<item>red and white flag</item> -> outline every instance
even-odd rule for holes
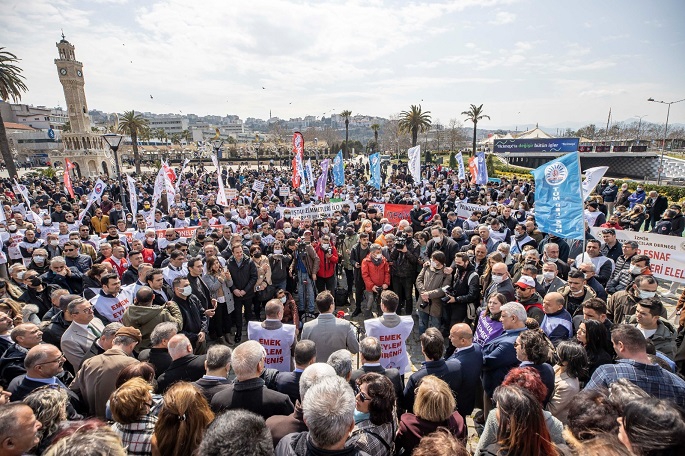
[[[67,159],[65,159],[65,167],[63,181],[64,179],[64,185],[67,190],[72,198],[76,197],[75,196],[70,176],[70,171],[75,168],[74,164]]]

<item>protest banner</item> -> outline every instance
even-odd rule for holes
[[[402,220],[411,221],[410,213],[413,208],[413,205],[384,204],[383,217],[388,219],[388,224],[397,225]],[[421,208],[429,208],[432,215],[427,221],[431,220],[437,213],[438,205],[421,205]]]
[[[225,189],[226,196],[229,201],[237,199],[237,194],[238,196],[237,189],[231,188],[227,188],[229,189]]]
[[[259,192],[262,192],[264,189],[265,183],[261,181],[257,180],[255,180],[252,187],[252,190]]]
[[[282,218],[284,210],[287,209],[291,212],[291,217],[293,218],[297,217],[301,219],[309,219],[314,220],[319,218],[332,216],[335,211],[341,211],[343,204],[347,203],[352,207],[355,205],[349,201],[342,201],[344,202],[339,202],[307,207],[279,207],[277,208]]]
[[[460,202],[456,204],[456,209],[455,211],[457,215],[458,219],[465,220],[469,218],[474,211],[480,211],[486,214],[488,210],[488,206],[485,206],[474,204]]]
[[[282,197],[288,197],[290,194],[290,187],[288,186],[283,186],[279,187],[279,195]]]
[[[633,241],[639,243],[638,254],[647,255],[650,259],[650,267],[655,277],[681,283],[685,283],[685,241],[682,237],[662,235],[652,233],[621,230],[615,230],[618,242]],[[602,240],[601,232],[604,228],[596,227],[592,227],[591,232],[597,239]]]

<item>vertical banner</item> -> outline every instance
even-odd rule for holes
[[[461,152],[460,152],[456,154],[455,158],[458,165],[458,177],[461,181],[466,179],[465,174],[465,169],[464,165],[463,156]]]
[[[314,181],[312,167],[311,163],[311,159],[308,159],[306,165],[305,173],[308,181],[309,187],[313,188],[315,187],[315,183]]]
[[[182,166],[181,170],[180,175],[176,181],[175,185],[175,189],[177,193],[179,190],[180,184],[183,179],[185,170],[187,166],[187,165],[190,161],[190,159],[185,159]]]
[[[488,181],[487,165],[486,163],[485,152],[479,152],[476,157],[477,171],[476,184],[481,185],[486,185]]]
[[[131,212],[134,218],[136,217],[138,204],[136,189],[135,180],[129,175],[127,175],[128,190],[129,192]]]
[[[157,204],[161,197],[162,192],[165,186],[165,176],[164,169],[160,167],[160,169],[155,180],[153,196],[153,204],[151,209],[146,220],[148,227],[154,227],[155,213],[157,208]]]
[[[294,188],[298,188],[301,184],[301,182],[304,176],[303,168],[303,164],[304,142],[303,135],[299,132],[294,132],[292,140],[293,162],[293,173],[292,182]]]
[[[221,173],[221,169],[218,162],[218,158],[216,155],[212,155],[211,158],[214,165],[217,169],[218,189],[217,195],[216,202],[219,206],[224,206],[222,207],[228,206],[228,200],[226,195],[222,177]]]
[[[95,184],[91,193],[88,198],[88,202],[86,208],[80,213],[78,221],[80,226],[83,218],[93,203],[99,200],[104,192],[106,186],[102,180],[98,179]]]
[[[175,199],[175,188],[172,181],[176,180],[176,176],[173,170],[167,163],[163,161],[162,164],[162,168],[164,171],[164,179],[165,187],[167,194],[167,213],[169,212],[171,205]]]
[[[469,169],[471,176],[471,183],[475,184],[477,179],[478,170],[477,159],[474,157],[470,157],[468,161],[469,163]]]
[[[65,163],[64,176],[63,178],[65,187],[68,191],[72,199],[75,197],[74,191],[70,176],[70,171],[76,167],[69,161],[69,160],[65,158]]]
[[[540,231],[554,234],[559,237],[571,239],[584,239],[584,232],[583,201],[579,157],[578,151],[560,157],[532,171],[535,181],[535,214],[544,214],[544,217],[536,217]]]
[[[330,159],[326,159],[321,162],[321,168],[322,168],[320,177],[317,179],[315,192],[317,196],[320,200],[324,199],[325,195],[328,175],[328,170],[330,162]]]
[[[588,198],[609,168],[610,167],[604,166],[596,167],[585,170],[585,176],[584,180],[582,184],[583,192],[583,201],[587,200]]]
[[[408,149],[408,165],[409,171],[414,181],[414,184],[419,184],[421,181],[421,154],[420,145],[416,146]]]
[[[380,162],[380,158],[379,153],[375,153],[369,156],[370,172],[371,176],[369,184],[373,186],[377,189],[380,189],[381,183]]]
[[[340,150],[336,156],[333,163],[333,177],[335,186],[344,186],[344,164],[342,150]]]

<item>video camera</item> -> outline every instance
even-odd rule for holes
[[[406,245],[407,239],[405,235],[401,234],[396,236],[395,241],[395,248],[397,249],[401,249],[405,247]]]
[[[441,298],[442,302],[448,303],[447,302],[453,297],[457,298],[456,297],[456,290],[451,286],[447,285],[447,286],[442,287],[442,290],[445,294],[445,296]]]

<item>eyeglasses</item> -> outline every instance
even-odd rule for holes
[[[91,306],[89,307],[87,307],[79,311],[72,312],[72,315],[81,313],[88,314],[93,314],[94,312],[93,307]]]
[[[64,252],[72,252],[76,251],[76,249],[63,249]]]
[[[59,363],[64,361],[65,359],[65,357],[63,353],[60,353],[59,357],[53,360],[41,363],[36,364],[36,366],[39,366],[54,363]]]

